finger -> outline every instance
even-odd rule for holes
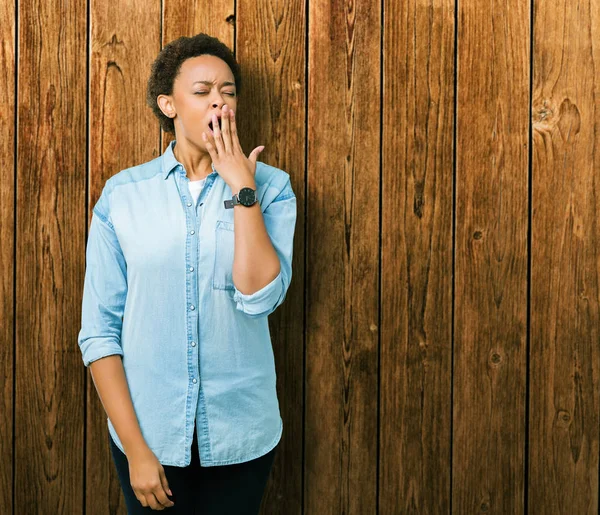
[[[245,155],[241,146],[238,135],[237,128],[234,111],[230,109],[230,115],[229,119],[230,123],[230,130],[233,149],[237,150],[244,155]]]
[[[153,493],[156,498],[162,507],[170,507],[174,505],[173,500],[172,502],[169,498],[168,500],[167,494],[161,484],[161,486],[154,490],[153,489]]]
[[[164,469],[159,472],[159,475],[164,491],[171,496],[173,495],[169,487],[168,481],[165,474]]]
[[[265,147],[263,146],[259,146],[254,149],[249,156],[249,160],[256,164],[257,159],[259,154],[263,151]]]
[[[220,129],[224,147],[226,153],[231,154],[233,149],[232,144],[230,130],[230,109],[224,106],[224,110],[222,112],[221,126]]]
[[[146,499],[148,503],[148,504],[153,510],[157,510],[160,511],[165,509],[165,508],[157,499],[153,492],[150,492],[146,494]]]
[[[203,130],[202,136],[205,142],[206,147],[213,162],[214,163],[216,162],[218,157],[216,151],[215,145],[214,144],[214,140],[211,141],[210,137],[211,136],[204,131]]]
[[[213,113],[212,117],[213,123],[213,134],[218,155],[222,155],[225,151],[222,139],[221,132],[216,114]]]
[[[167,497],[170,491],[168,485],[167,480],[165,476],[164,471],[160,471],[159,476],[161,481],[161,485],[154,491],[155,495],[161,504],[166,507],[170,507],[174,505],[174,502]]]
[[[134,492],[136,497],[140,503],[143,507],[148,507],[148,504],[144,495],[139,494],[136,492]]]

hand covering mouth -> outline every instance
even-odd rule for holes
[[[211,121],[209,121],[208,125],[211,132],[212,133],[214,134],[213,127],[213,123],[211,118]],[[221,128],[221,116],[217,116],[218,121],[219,125],[219,128]]]

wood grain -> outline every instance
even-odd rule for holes
[[[454,104],[454,2],[442,0],[426,6],[414,2],[389,4],[384,14],[383,54],[385,66],[383,72],[383,102],[381,270],[381,342],[380,346],[381,384],[380,397],[379,514],[426,514],[439,515],[450,512],[451,465],[452,363],[453,140]]]
[[[592,1],[574,4],[563,1],[537,2],[534,17],[534,67],[532,105],[533,142],[532,171],[531,298],[531,359],[529,448],[530,452],[528,509],[530,514],[563,513],[598,514],[599,390],[599,301],[600,249],[599,243],[600,187],[600,5]]]
[[[14,284],[15,262],[14,256],[15,214],[15,169],[16,159],[14,148],[16,142],[15,109],[16,35],[15,2],[5,1],[0,4],[0,137],[0,182],[0,261],[0,331],[0,414],[0,491],[0,506],[10,514],[13,507],[13,440],[14,377],[13,368],[15,362],[14,345],[14,304],[15,297]]]
[[[83,505],[84,489],[83,419],[84,377],[80,352],[76,344],[78,331],[85,243],[86,83],[86,3],[59,1],[51,3],[35,0],[25,0],[18,3],[18,53],[16,209],[15,396],[14,513],[78,513]]]
[[[376,507],[377,494],[379,286],[380,100],[380,37],[381,23],[379,3],[310,2],[309,6],[307,255],[306,328],[306,366],[304,511],[317,514],[372,513]]]
[[[506,514],[524,512],[526,418],[528,242],[528,176],[529,78],[530,4],[514,1],[484,5],[468,1],[459,3],[458,14],[456,154],[456,215],[454,314],[452,484],[452,510],[458,513]]]

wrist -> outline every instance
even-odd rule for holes
[[[125,454],[129,461],[134,461],[151,453],[153,453],[149,446],[145,442],[138,445],[125,448]]]
[[[252,188],[250,189],[257,190],[256,183],[254,178],[246,178],[244,179],[238,179],[233,183],[229,185],[232,192],[232,194],[237,194],[242,188],[247,187]]]
[[[124,453],[129,457],[130,456],[139,454],[143,454],[149,450],[147,443],[143,437],[141,431],[136,431],[133,436],[126,439],[120,439],[124,449]]]

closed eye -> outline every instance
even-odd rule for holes
[[[202,95],[209,93],[207,92],[196,92],[193,94],[197,94]],[[233,97],[234,95],[235,97],[235,93],[224,93],[226,94]]]

